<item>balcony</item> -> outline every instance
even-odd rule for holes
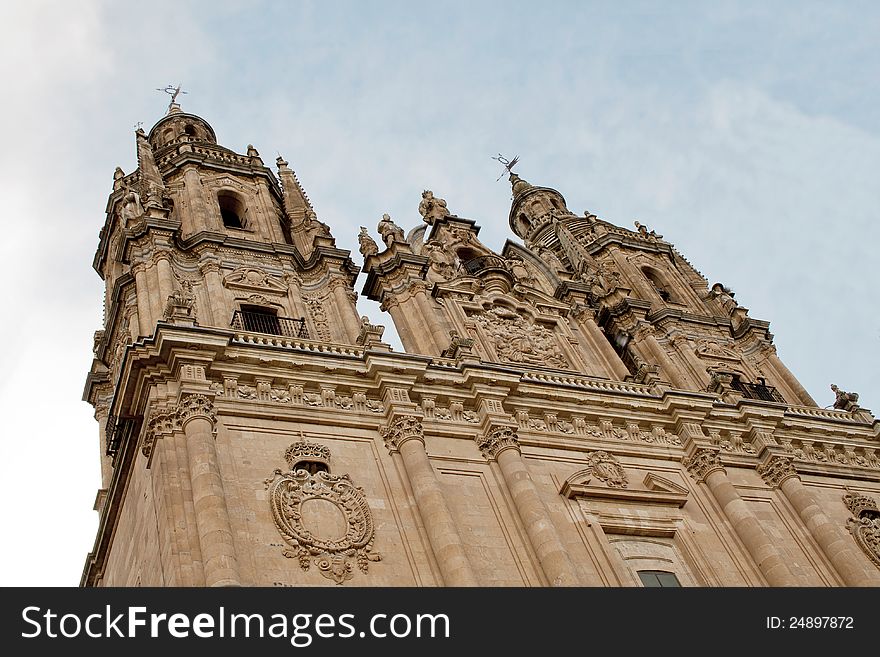
[[[760,400],[779,403],[786,403],[786,401],[777,391],[775,387],[767,385],[763,379],[759,378],[757,383],[750,383],[742,382],[738,377],[734,377],[730,387],[740,392],[744,398]]]
[[[280,317],[273,313],[239,310],[233,316],[231,327],[238,331],[269,334],[293,338],[310,339],[305,322],[305,318],[296,319],[292,318]]]
[[[506,270],[506,261],[501,257],[493,255],[484,255],[465,261],[461,266],[468,275],[474,275],[487,269],[497,269]]]

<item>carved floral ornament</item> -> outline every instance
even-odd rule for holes
[[[477,446],[487,460],[497,460],[500,453],[507,449],[514,449],[520,453],[519,441],[516,429],[509,427],[497,427],[489,430],[486,434],[477,437]]]
[[[798,477],[798,474],[794,466],[791,458],[777,456],[772,458],[765,463],[761,464],[757,467],[757,471],[767,484],[774,488],[781,486],[784,481],[792,477]]]
[[[720,458],[717,450],[704,448],[697,450],[691,457],[684,459],[683,464],[694,479],[698,482],[704,481],[712,472],[719,471],[725,472],[721,463]]]
[[[177,431],[183,430],[189,421],[198,418],[207,419],[212,425],[216,425],[216,415],[211,398],[205,395],[197,394],[190,394],[181,398],[180,402],[175,406],[169,406],[157,407],[152,411],[146,424],[146,429],[141,447],[142,454],[149,459],[152,453],[156,441]]]
[[[321,470],[311,474],[303,467],[282,472],[279,468],[266,482],[273,519],[277,529],[287,545],[282,551],[285,557],[298,559],[301,569],[308,571],[313,563],[324,577],[341,584],[353,577],[353,561],[364,574],[368,573],[370,561],[380,561],[382,556],[371,550],[375,535],[374,521],[362,488],[355,486],[348,474],[337,475]],[[316,458],[326,463],[331,455],[329,449],[318,444],[301,441],[288,446],[285,456],[292,468],[309,458]]]
[[[880,511],[875,500],[868,496],[853,491],[847,488],[847,492],[843,497],[844,503],[853,515],[847,521],[847,528],[859,546],[876,566],[880,567]]]
[[[414,439],[424,443],[424,438],[422,422],[418,417],[412,416],[401,416],[396,418],[386,427],[382,429],[381,435],[389,452],[393,453],[399,451],[402,444],[408,440]]]

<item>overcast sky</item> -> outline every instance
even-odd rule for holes
[[[0,476],[4,521],[0,585],[76,585],[98,528],[92,505],[100,481],[97,423],[80,395],[91,360],[92,333],[101,326],[102,283],[91,267],[114,168],[135,169],[134,125],[151,126],[164,115],[169,98],[155,89],[182,82],[181,107],[211,122],[220,143],[242,153],[251,142],[269,164],[280,153],[289,160],[321,218],[358,263],[357,226],[374,227],[385,211],[407,230],[417,224],[421,191],[431,188],[455,214],[478,221],[483,241],[497,251],[508,237],[510,191],[492,154],[520,155],[518,171],[527,181],[559,190],[577,215],[587,210],[626,228],[636,219],[665,236],[712,282],[723,281],[755,318],[770,320],[780,356],[822,407],[833,402],[829,383],[860,393],[863,406],[880,410],[880,319],[877,264],[880,152],[880,4],[873,2],[437,2],[8,2],[0,4],[0,45],[3,88],[0,194],[4,207],[0,256],[5,320],[0,325],[3,373],[0,383],[3,453]],[[375,323],[392,323],[371,304],[362,304]]]

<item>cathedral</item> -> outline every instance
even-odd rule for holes
[[[268,168],[253,146],[240,154],[218,144],[212,125],[173,102],[150,131],[136,130],[137,170],[116,169],[93,266],[105,284],[105,310],[84,392],[99,424],[102,483],[95,502],[100,527],[82,572],[81,586],[638,587],[880,586],[880,424],[854,394],[834,386],[834,408],[821,409],[777,355],[767,321],[752,317],[727,285],[708,280],[660,234],[637,222],[632,230],[569,209],[560,191],[528,182],[508,167],[512,196],[508,225],[515,236],[496,252],[481,242],[476,221],[456,215],[438,195],[422,192],[418,225],[406,231],[385,214],[374,229],[361,227],[359,257],[337,247],[331,227],[321,221],[291,166],[281,156]],[[383,339],[384,325],[357,312],[358,293],[378,303],[399,334],[402,352]],[[367,276],[362,291],[354,288],[360,272]]]

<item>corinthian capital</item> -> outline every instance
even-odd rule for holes
[[[698,483],[703,481],[707,478],[709,474],[715,471],[725,471],[720,461],[719,455],[717,450],[703,448],[697,450],[691,457],[687,458],[682,462],[689,473]]]
[[[408,440],[414,439],[424,443],[424,438],[423,427],[420,419],[415,416],[406,415],[397,417],[386,427],[382,429],[381,434],[386,446],[391,453],[399,451],[401,445]]]
[[[516,429],[509,427],[496,427],[490,429],[485,435],[480,436],[476,439],[477,445],[487,460],[497,460],[498,455],[506,449],[516,449],[519,453],[520,447]]]
[[[767,484],[773,488],[779,487],[786,480],[792,477],[798,477],[798,474],[794,466],[791,458],[780,456],[774,456],[757,467],[757,471]]]
[[[213,426],[216,422],[216,416],[212,399],[206,395],[200,394],[189,394],[182,397],[178,404],[178,417],[181,424],[181,428],[185,428],[186,424],[191,420],[198,418],[207,419]]]

